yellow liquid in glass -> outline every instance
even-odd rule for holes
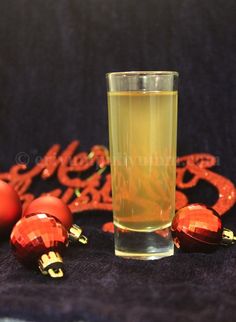
[[[139,231],[150,232],[170,226],[174,214],[175,206],[176,157],[177,115],[177,92],[173,91],[150,92],[138,91],[128,92],[108,92],[108,99],[109,127],[109,133],[111,164],[112,184],[113,211],[114,223],[117,227],[134,231]]]

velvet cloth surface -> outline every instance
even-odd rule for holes
[[[53,143],[60,143],[65,147],[73,139],[80,139],[82,150],[89,150],[94,143],[108,145],[108,136],[105,73],[111,71],[134,70],[176,70],[180,73],[178,147],[178,156],[199,152],[211,153],[218,157],[218,165],[214,170],[236,182],[235,128],[236,74],[236,2],[232,0],[85,0],[46,0],[13,0],[0,2],[0,151],[1,173],[15,163],[17,154],[22,151],[29,155],[29,165],[33,166],[38,156],[42,156]],[[84,227],[90,241],[87,247],[70,246],[64,259],[66,267],[66,277],[58,282],[45,277],[37,271],[28,270],[18,263],[12,255],[7,241],[0,241],[0,317],[30,321],[125,322],[157,321],[161,322],[188,321],[236,321],[236,246],[226,249],[221,248],[212,254],[180,254],[157,261],[131,261],[114,257],[113,235],[102,232],[101,225],[112,218],[111,212],[94,211],[76,215],[76,221]],[[188,192],[190,201],[200,201],[212,204],[216,194],[203,185]],[[224,225],[236,230],[235,208],[224,216]],[[35,189],[40,194],[48,188],[39,184]]]

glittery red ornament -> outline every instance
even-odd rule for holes
[[[68,244],[68,233],[62,224],[56,219],[45,214],[36,214],[38,215],[28,216],[21,218],[13,228],[10,238],[11,245],[14,253],[19,260],[24,263],[30,265],[38,263],[39,268],[43,274],[48,274],[52,277],[63,277],[63,263],[60,254],[65,249]]]
[[[174,242],[176,246],[187,252],[208,252],[214,250],[218,247],[221,242],[222,238],[223,228],[221,220],[219,216],[216,211],[204,205],[198,204],[192,204],[178,210],[172,222],[171,230]]]
[[[72,213],[67,205],[60,199],[52,196],[47,195],[38,198],[32,201],[23,212],[23,217],[29,215],[36,214],[40,214],[44,213],[48,215],[58,219],[69,232],[70,239],[74,241],[78,240],[79,241],[84,244],[88,243],[87,242],[87,238],[82,234],[82,229],[78,226],[73,224],[73,217]]]
[[[16,192],[12,186],[1,180],[0,181],[0,238],[9,234],[12,228],[21,216],[21,211],[22,209],[20,200]]]

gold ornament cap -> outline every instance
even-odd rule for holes
[[[64,269],[63,261],[59,253],[53,251],[49,251],[47,254],[43,254],[40,258],[38,262],[39,268],[42,274],[44,275],[48,275],[53,278],[60,278],[64,276],[63,267]]]
[[[229,229],[225,228],[223,228],[222,238],[221,245],[227,246],[236,243],[236,238],[233,231]]]
[[[75,224],[73,225],[72,226],[69,231],[69,240],[72,242],[76,242],[78,241],[83,244],[87,244],[88,242],[88,238],[82,234],[82,230],[81,227]]]

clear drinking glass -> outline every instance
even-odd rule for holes
[[[170,71],[140,71],[136,72],[116,72],[107,74],[109,128],[109,140],[111,164],[113,208],[113,218],[115,229],[115,255],[124,257],[138,259],[156,259],[166,256],[173,255],[174,248],[170,232],[170,227],[175,208],[176,158],[177,119],[177,91],[178,73]]]

